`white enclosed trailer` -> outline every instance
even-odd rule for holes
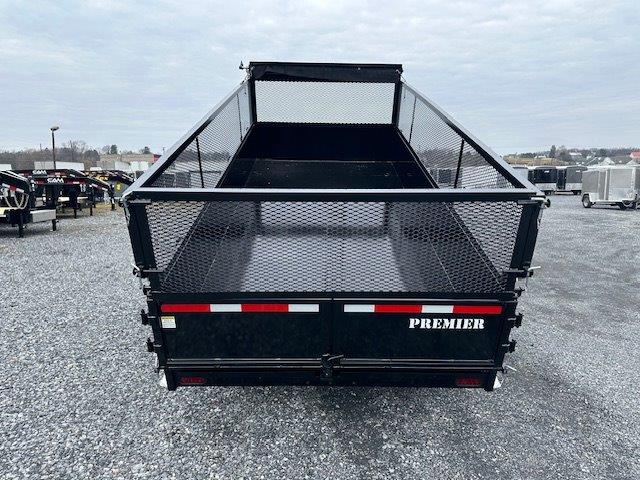
[[[632,165],[622,165],[618,166],[603,166],[591,167],[582,173],[582,203],[585,208],[589,208],[595,204],[601,204],[616,205],[623,209],[629,208],[634,209],[637,207],[638,199],[640,192],[640,166]]]

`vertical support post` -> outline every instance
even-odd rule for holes
[[[201,187],[204,188],[204,182],[202,165],[200,147],[199,142],[199,138],[197,135],[195,139],[196,141],[197,153],[201,183]]]
[[[154,253],[150,228],[146,208],[150,201],[140,200],[131,200],[128,204],[130,214],[129,229],[132,242],[132,248],[136,265],[142,269],[156,269],[156,262]],[[150,285],[153,291],[159,290],[160,286],[160,273],[156,272],[148,273]]]
[[[397,127],[399,126],[399,118],[400,108],[402,93],[402,81],[396,81],[395,86],[393,103],[392,120],[392,124]]]
[[[415,111],[417,99],[417,98],[414,94],[414,99],[413,106],[411,122],[410,131],[408,142],[410,145],[411,143],[412,135],[414,124],[415,115]]]
[[[522,211],[516,237],[510,268],[516,270],[529,267],[533,254],[538,232],[538,220],[543,208],[542,204],[537,201],[521,201],[522,207]]]
[[[456,174],[454,184],[454,188],[458,188],[458,183],[461,165],[462,155],[463,155],[464,143],[464,139],[462,139],[461,142],[458,161],[457,166]]]
[[[236,95],[238,114],[239,125],[240,137],[240,142],[242,142],[243,138],[242,120],[241,116],[240,105],[239,96],[240,92],[239,91]]]
[[[249,71],[249,77],[247,81],[247,89],[249,97],[249,101],[251,122],[252,125],[257,123],[256,99],[255,88],[255,81],[251,75],[251,71]]]

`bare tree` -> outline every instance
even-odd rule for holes
[[[84,154],[87,149],[87,143],[81,140],[70,140],[64,144],[63,143],[63,147],[68,149],[71,156],[71,162],[81,161]]]

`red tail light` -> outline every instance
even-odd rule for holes
[[[202,385],[206,383],[206,379],[204,377],[190,376],[184,376],[180,378],[180,385]]]
[[[462,378],[457,378],[455,382],[456,386],[461,387],[477,387],[481,386],[483,381],[481,378],[469,377],[460,377]]]

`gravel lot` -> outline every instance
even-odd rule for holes
[[[640,318],[638,306],[640,234],[640,213],[607,208],[582,209],[578,197],[556,196],[545,215],[535,263],[542,266],[520,302],[525,315],[523,327],[515,332],[519,347],[506,361],[512,368],[502,389],[489,394],[483,391],[374,388],[184,388],[172,393],[158,387],[153,369],[154,357],[143,349],[148,329],[140,325],[138,313],[144,302],[136,280],[130,275],[130,249],[122,211],[101,210],[96,216],[61,221],[57,233],[42,225],[30,227],[25,239],[16,239],[16,231],[0,227],[0,262],[4,287],[0,303],[0,470],[0,478],[400,478],[640,478]]]

